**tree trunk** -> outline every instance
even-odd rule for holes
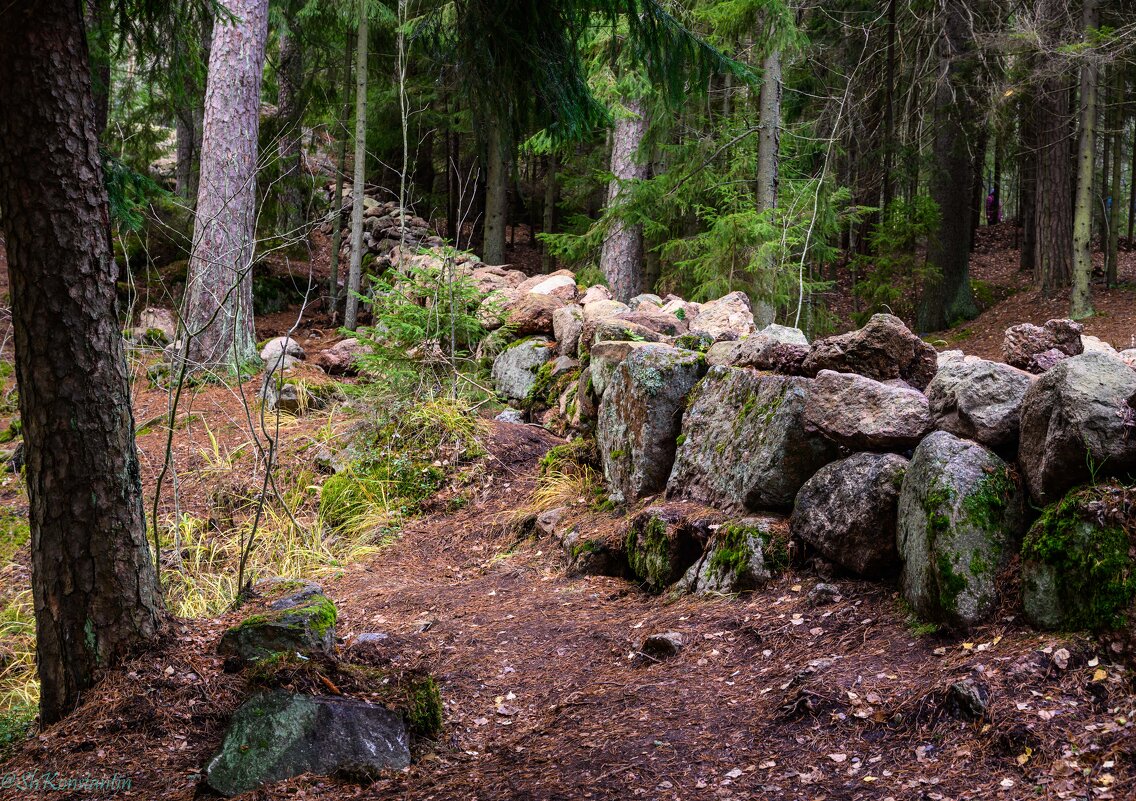
[[[893,197],[894,189],[894,180],[892,175],[895,146],[895,130],[894,87],[896,70],[895,65],[896,0],[888,0],[888,29],[886,51],[885,84],[885,121],[881,209],[886,209]]]
[[[505,137],[501,129],[502,123],[496,120],[489,120],[487,142],[487,157],[485,187],[485,211],[483,237],[483,261],[490,265],[505,264],[505,242],[508,201],[508,161],[505,150]]]
[[[359,4],[359,17],[356,47],[356,109],[354,163],[354,175],[352,187],[352,207],[350,241],[350,261],[345,304],[344,327],[354,331],[357,325],[358,305],[358,293],[360,288],[363,241],[363,219],[366,176],[366,133],[369,32],[365,1]]]
[[[968,11],[964,0],[946,0],[944,27],[939,42],[940,72],[935,98],[935,135],[933,149],[935,164],[931,179],[931,196],[938,205],[941,217],[938,233],[929,249],[928,260],[938,270],[938,276],[925,284],[917,315],[917,324],[920,331],[934,331],[946,328],[962,319],[972,319],[977,313],[970,288],[969,271],[974,160],[967,145],[977,138],[974,123],[980,116],[974,97],[974,72],[978,69]]]
[[[1123,104],[1124,76],[1122,68],[1118,65],[1114,67],[1113,120],[1110,136],[1113,142],[1112,151],[1111,183],[1108,196],[1108,230],[1106,258],[1106,281],[1109,288],[1117,285],[1119,238],[1121,179],[1123,140]]]
[[[107,235],[108,206],[99,153],[84,26],[79,3],[45,6],[32,0],[14,0],[0,7],[0,179],[1,224],[6,238],[18,385],[25,449],[41,715],[45,724],[61,719],[95,681],[96,675],[135,648],[155,640],[161,620],[161,601],[147,543],[140,474],[115,289],[118,274]]]
[[[989,134],[986,126],[982,126],[972,143],[973,157],[971,208],[971,216],[970,250],[973,251],[977,231],[981,223],[985,196],[985,186],[983,172]]]
[[[760,95],[760,128],[757,173],[757,209],[759,213],[776,208],[778,184],[778,161],[780,137],[782,83],[781,72],[781,51],[775,50],[766,56],[763,62],[763,80]]]
[[[556,218],[556,206],[558,198],[558,182],[557,178],[558,160],[554,150],[547,158],[543,206],[542,232],[551,233],[555,232]],[[542,269],[544,273],[552,272],[553,260],[547,244],[542,246]]]
[[[1073,231],[1073,289],[1070,311],[1072,319],[1081,319],[1093,314],[1090,284],[1092,271],[1091,228],[1093,214],[1092,191],[1095,156],[1096,102],[1096,64],[1090,59],[1085,59],[1080,68],[1079,118],[1080,122],[1077,156],[1077,179]],[[1096,0],[1083,0],[1083,25],[1085,40],[1089,39],[1090,31],[1097,26]]]
[[[1039,153],[1039,142],[1036,107],[1032,99],[1022,105],[1019,127],[1020,145],[1018,159],[1019,185],[1019,196],[1017,220],[1022,232],[1020,246],[1019,269],[1035,276],[1037,272],[1037,219],[1036,212]]]
[[[1069,142],[1072,137],[1070,105],[1070,93],[1062,76],[1055,76],[1045,80],[1035,88],[1036,98],[1032,115],[1037,144],[1025,143],[1036,152],[1036,190],[1034,194],[1035,233],[1033,261],[1036,281],[1044,296],[1048,297],[1056,289],[1070,285],[1072,271],[1072,204]],[[1046,0],[1039,15],[1044,21],[1056,19],[1062,12],[1059,0]],[[1043,47],[1055,46],[1055,42],[1061,38],[1057,30],[1043,36]]]
[[[993,198],[992,208],[993,212],[993,218],[988,214],[987,225],[996,225],[1001,222],[1002,212],[1002,183],[1003,161],[1004,135],[995,132],[992,186],[991,191]]]
[[[96,134],[101,138],[108,124],[111,85],[112,11],[106,0],[86,0],[86,20],[93,96],[95,111],[95,122]]]
[[[279,124],[277,154],[280,161],[280,176],[275,188],[277,208],[277,233],[282,236],[300,236],[307,221],[301,151],[302,104],[300,94],[303,71],[303,54],[293,32],[285,31],[280,34],[278,78],[278,120]]]
[[[200,181],[192,254],[189,265],[184,317],[190,339],[187,356],[193,369],[226,370],[238,375],[243,367],[258,361],[253,323],[252,294],[252,267],[255,251],[256,175],[261,81],[267,32],[267,0],[232,0],[227,6],[235,19],[215,22],[206,93]]]
[[[189,64],[192,60],[190,54],[184,50],[184,46],[193,46],[179,39],[179,46],[183,47],[179,56],[185,64],[183,73],[186,77],[180,96],[176,97],[175,116],[176,152],[175,181],[175,190],[178,195],[191,203],[195,202],[199,186],[200,159],[204,114],[204,88],[193,76]],[[203,20],[200,41],[203,62],[208,64],[212,35],[212,17],[206,13]]]
[[[608,186],[606,206],[609,213],[627,202],[631,183],[647,178],[648,165],[639,152],[649,124],[640,98],[624,98],[622,102],[626,111],[616,120],[612,136],[610,171],[613,177]],[[642,291],[643,271],[643,228],[641,224],[628,224],[616,216],[603,242],[600,257],[600,268],[606,278],[614,299],[626,302]]]
[[[338,141],[335,188],[330,210],[333,222],[329,270],[329,314],[333,323],[338,319],[338,306],[339,260],[342,241],[342,223],[343,195],[347,142],[347,127],[350,117],[350,97],[352,38],[348,34],[346,41],[342,90],[343,103],[337,127]]]

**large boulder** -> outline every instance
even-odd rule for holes
[[[915,446],[933,427],[927,398],[917,390],[901,384],[887,384],[855,374],[821,370],[813,382],[805,419],[806,429],[819,432],[837,444],[856,450],[904,450]]]
[[[787,374],[801,374],[803,364],[809,353],[809,344],[805,335],[800,329],[772,324],[741,341],[733,366],[741,366]]]
[[[1068,630],[1086,629],[1098,631],[1118,627],[1136,595],[1136,581],[1131,555],[1133,542],[1128,532],[1135,530],[1136,514],[1131,490],[1115,482],[1078,489],[1046,508],[1027,534],[1022,546],[1022,587],[1024,611],[1031,624],[1042,628]]]
[[[588,388],[597,400],[602,398],[617,368],[627,357],[631,353],[651,343],[628,341],[601,341],[595,343],[591,349],[587,373],[590,383]]]
[[[723,520],[720,513],[691,504],[681,503],[668,503],[649,507],[634,517],[626,535],[627,560],[633,574],[648,591],[659,592],[680,579],[702,554],[712,531]]]
[[[700,354],[660,345],[645,345],[629,354],[619,365],[610,384],[603,394],[597,421],[597,440],[611,496],[617,502],[629,502],[661,491],[665,488],[673,460],[687,395],[705,372],[705,364]]]
[[[695,390],[683,420],[682,435],[668,485],[668,497],[691,499],[729,512],[790,508],[801,485],[821,467],[838,457],[837,447],[818,433],[806,431],[804,421],[812,384],[810,379],[757,373],[743,368],[714,366]]]
[[[823,369],[858,374],[880,381],[885,381],[898,378],[921,390],[927,386],[937,371],[937,357],[935,349],[911,332],[899,318],[888,314],[876,314],[860,329],[845,334],[828,337],[814,343],[802,367],[809,374],[815,374]]]
[[[678,336],[686,333],[688,329],[687,323],[672,314],[665,313],[650,304],[644,304],[623,316],[623,320],[642,326],[658,334],[670,337]]]
[[[516,288],[520,291],[538,295],[548,295],[565,302],[574,302],[579,294],[574,273],[567,270],[560,270],[550,274],[534,276],[525,280]]]
[[[580,304],[587,304],[598,301],[611,301],[612,297],[609,290],[601,284],[590,286],[579,299]]]
[[[744,292],[734,291],[716,300],[702,304],[696,316],[689,323],[691,331],[707,333],[716,340],[737,340],[754,332],[756,328],[751,302]]]
[[[603,341],[628,341],[657,343],[666,341],[669,345],[668,337],[638,323],[619,317],[594,320],[586,320],[583,325],[578,344],[577,355],[581,358],[586,357],[595,343]]]
[[[553,313],[564,305],[564,301],[550,295],[527,293],[508,306],[505,318],[506,323],[516,335],[544,334],[553,335]]]
[[[679,590],[699,595],[735,594],[759,589],[767,584],[773,574],[783,569],[788,561],[788,534],[786,518],[777,516],[746,517],[719,526],[700,557],[687,571],[677,586]]]
[[[558,352],[563,355],[573,356],[577,354],[579,341],[583,328],[583,312],[580,306],[574,304],[561,307],[553,312],[553,334],[558,346]]]
[[[1002,350],[1006,364],[1034,373],[1043,373],[1065,358],[1081,354],[1085,350],[1082,339],[1083,327],[1080,323],[1067,319],[1048,320],[1043,326],[1026,323],[1010,327],[1005,332]]]
[[[357,363],[359,358],[371,352],[367,345],[354,338],[346,338],[319,353],[315,359],[315,364],[330,375],[354,375],[358,372]]]
[[[996,610],[1001,599],[999,575],[1013,555],[1023,519],[1023,494],[1009,465],[985,447],[938,430],[923,440],[915,450],[903,480],[898,507],[897,545],[903,564],[901,582],[903,595],[919,617],[964,629],[984,621]]]
[[[536,381],[538,371],[548,360],[550,354],[548,346],[549,340],[544,337],[533,337],[513,343],[495,358],[491,371],[496,392],[512,400],[522,400],[527,397]]]
[[[330,653],[334,652],[337,614],[335,605],[321,593],[302,592],[290,598],[281,599],[263,612],[250,616],[224,633],[218,646],[218,653],[248,661],[262,660],[281,653],[292,654]]]
[[[1136,466],[1136,437],[1131,436],[1133,411],[1128,401],[1136,392],[1136,373],[1118,358],[1102,353],[1089,353],[1067,358],[1043,374],[1025,393],[1021,410],[1019,458],[1033,501],[1045,505],[1057,500],[1065,491],[1098,475],[1119,474]]]
[[[296,362],[305,359],[305,351],[297,342],[288,336],[272,338],[265,343],[260,352],[260,358],[264,361],[265,369],[269,372],[288,369],[294,366]]]
[[[178,329],[176,317],[173,312],[167,309],[152,307],[148,307],[139,312],[137,328],[144,341],[157,345],[163,345],[175,341]]]
[[[896,547],[896,527],[899,493],[909,460],[894,454],[859,453],[823,467],[803,485],[796,498],[790,524],[793,536],[809,544],[825,558],[859,575],[875,577],[892,573],[898,568],[899,559]]]
[[[706,359],[709,366],[737,366],[744,341],[724,340],[712,344],[706,351]]]
[[[928,403],[937,428],[993,447],[1014,445],[1018,438],[1021,406],[1026,393],[1035,379],[1031,374],[1006,364],[961,355],[943,363],[927,389]]]
[[[328,776],[338,773],[375,777],[383,770],[406,768],[410,762],[407,730],[401,715],[381,706],[354,699],[304,695],[275,690],[257,694],[244,703],[234,714],[219,750],[206,766],[206,781],[213,790],[225,796],[239,795],[261,786],[307,773]]]

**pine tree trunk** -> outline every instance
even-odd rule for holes
[[[235,15],[233,21],[219,20],[214,26],[206,94],[196,226],[188,274],[184,318],[191,337],[187,356],[193,369],[222,370],[238,374],[243,367],[258,361],[253,323],[252,294],[252,267],[255,251],[256,176],[261,82],[267,33],[267,0],[231,0],[226,7]]]
[[[1087,58],[1080,67],[1079,117],[1080,121],[1077,156],[1077,178],[1073,230],[1073,289],[1070,312],[1072,319],[1082,319],[1093,314],[1090,284],[1092,271],[1091,228],[1093,215],[1092,190],[1095,156],[1096,105],[1096,64]],[[1083,26],[1086,41],[1097,24],[1096,0],[1083,0]]]
[[[606,205],[609,212],[627,202],[631,183],[647,178],[648,164],[639,151],[646,134],[648,122],[642,101],[638,98],[623,98],[625,111],[615,122],[611,143],[610,170],[613,177],[608,186]],[[613,298],[625,303],[642,291],[643,273],[643,228],[641,224],[628,224],[617,218],[613,222],[602,245],[600,257],[600,268],[608,282]]]
[[[780,51],[774,50],[766,56],[763,62],[763,80],[760,95],[760,126],[757,174],[757,209],[759,213],[776,208],[778,185],[778,160],[780,139],[782,82]]]
[[[203,132],[204,106],[204,87],[187,75],[180,96],[176,98],[175,113],[176,157],[175,172],[175,193],[192,204],[196,201],[199,184],[201,143]],[[200,35],[203,62],[208,64],[212,35],[212,17],[205,14]],[[187,63],[190,56],[183,47],[178,57]],[[183,42],[179,39],[179,47]]]
[[[508,162],[505,150],[505,139],[499,121],[491,120],[488,124],[486,177],[485,182],[485,212],[483,236],[483,261],[490,265],[505,264],[505,244],[508,201]]]
[[[281,164],[279,180],[275,188],[278,207],[278,234],[285,236],[300,236],[307,219],[304,207],[305,197],[301,154],[302,112],[300,90],[303,72],[303,55],[294,33],[285,31],[280,34],[278,77],[278,109],[279,135],[277,154]]]
[[[557,177],[558,161],[555,151],[546,158],[546,172],[544,186],[542,232],[551,233],[555,232],[556,218],[556,206],[558,198],[558,182]],[[544,273],[552,272],[553,260],[548,245],[542,245],[542,269]]]
[[[1037,218],[1036,213],[1039,152],[1039,143],[1037,119],[1037,111],[1032,100],[1023,104],[1019,123],[1020,145],[1018,160],[1019,182],[1019,195],[1017,220],[1022,232],[1020,246],[1019,269],[1032,275],[1037,275]]]
[[[369,33],[365,2],[360,2],[356,48],[356,106],[354,168],[352,191],[352,208],[350,238],[350,261],[345,304],[344,326],[350,330],[355,330],[357,323],[363,244],[363,220],[366,174],[366,134]]]
[[[187,199],[191,198],[190,191],[191,173],[195,155],[196,134],[194,129],[192,111],[187,107],[175,109],[176,162],[175,167],[175,193],[180,197]]]
[[[977,68],[969,14],[963,0],[946,0],[943,34],[939,41],[940,73],[935,96],[935,135],[933,149],[935,164],[931,178],[931,195],[938,205],[941,217],[938,234],[929,249],[929,263],[938,270],[939,276],[925,285],[917,315],[917,324],[920,331],[932,331],[944,329],[962,319],[972,319],[977,313],[970,287],[969,274],[974,160],[969,152],[969,143],[976,138],[974,123],[980,116],[973,94],[973,73]]]
[[[118,273],[107,236],[108,211],[99,151],[83,21],[79,3],[46,6],[33,0],[12,0],[0,7],[0,224],[6,237],[20,407],[25,447],[41,714],[44,724],[61,719],[95,681],[97,673],[137,647],[155,641],[161,618],[161,601],[146,538],[139,467],[115,289]]]
[[[338,141],[335,188],[330,210],[332,217],[332,235],[329,268],[329,314],[333,323],[338,319],[339,280],[339,263],[342,235],[343,194],[347,143],[347,127],[350,117],[350,99],[352,38],[348,34],[346,41],[342,90],[343,102],[337,127]]]
[[[1114,287],[1117,283],[1119,239],[1121,181],[1123,138],[1123,105],[1124,77],[1122,69],[1115,65],[1113,101],[1112,145],[1111,184],[1108,197],[1108,230],[1106,258],[1107,262],[1106,275],[1107,287]]]
[[[1060,77],[1047,79],[1037,87],[1033,116],[1037,138],[1034,150],[1036,154],[1036,190],[1034,196],[1034,221],[1035,237],[1032,250],[1036,281],[1044,296],[1048,297],[1055,290],[1069,285],[1072,274],[1072,204],[1069,142],[1072,136],[1069,92]]]
[[[896,0],[888,0],[888,28],[885,63],[885,121],[881,209],[886,209],[894,196],[894,180],[892,175],[895,149],[895,112],[894,89],[896,69],[895,46],[896,20]]]

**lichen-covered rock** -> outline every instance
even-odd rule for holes
[[[1022,586],[1024,611],[1032,624],[1042,628],[1068,630],[1086,629],[1098,631],[1113,628],[1123,623],[1124,614],[1136,596],[1136,577],[1130,555],[1132,543],[1129,533],[1135,524],[1132,491],[1115,482],[1077,490],[1046,508],[1025,537],[1022,547]]]
[[[1034,373],[1043,373],[1065,358],[1081,354],[1085,348],[1081,338],[1083,327],[1080,323],[1067,319],[1048,320],[1043,326],[1026,323],[1010,327],[1005,332],[1002,350],[1006,364]]]
[[[330,653],[334,652],[337,612],[335,606],[325,595],[315,593],[304,596],[302,602],[277,604],[261,613],[252,615],[224,633],[218,646],[218,653],[250,661],[260,660],[281,653]]]
[[[691,504],[681,503],[669,503],[649,507],[635,516],[630,525],[626,537],[627,560],[632,573],[649,592],[660,592],[681,578],[702,554],[713,527],[720,523],[722,518],[720,513]]]
[[[551,274],[534,276],[525,280],[516,288],[520,291],[540,295],[548,295],[569,303],[575,301],[579,293],[574,274],[567,270],[559,270]]]
[[[628,502],[664,490],[674,460],[675,446],[687,395],[705,372],[705,364],[700,354],[660,345],[645,345],[629,354],[618,367],[602,398],[597,419],[597,441],[611,496],[617,502]]]
[[[1032,499],[1039,504],[1051,504],[1069,489],[1098,475],[1118,475],[1136,466],[1136,436],[1132,435],[1132,408],[1128,403],[1136,391],[1136,373],[1118,358],[1101,353],[1091,353],[1067,358],[1041,376],[1025,393],[1021,409],[1019,459]]]
[[[785,517],[750,517],[726,523],[717,528],[701,557],[688,570],[678,584],[678,590],[699,595],[733,594],[760,589],[769,581],[773,573],[783,569],[788,561],[788,533]]]
[[[625,538],[621,536],[609,536],[583,535],[577,527],[573,526],[565,530],[561,540],[568,562],[568,574],[574,576],[606,576],[625,579],[631,575],[627,555]]]
[[[174,341],[177,336],[177,321],[172,311],[155,307],[149,307],[142,310],[138,316],[138,324],[136,330],[140,332],[144,340],[150,344],[162,346]]]
[[[709,366],[722,366],[731,367],[736,365],[743,345],[743,341],[724,340],[713,343],[706,351],[706,359]]]
[[[646,346],[649,343],[626,341],[600,341],[593,346],[590,352],[588,372],[590,379],[590,391],[597,400],[601,399],[617,368],[626,358],[632,352]]]
[[[804,484],[797,495],[790,523],[793,536],[809,544],[826,559],[859,575],[875,577],[892,573],[900,566],[896,546],[896,527],[899,493],[909,460],[894,454],[859,453],[823,467]]]
[[[288,337],[274,337],[267,341],[260,352],[260,356],[263,361],[267,372],[290,369],[298,361],[305,359],[305,351],[296,341]]]
[[[623,316],[620,320],[636,324],[665,337],[674,337],[687,333],[688,327],[686,322],[671,314],[665,313],[650,304],[645,304]]]
[[[929,407],[937,428],[993,447],[1014,445],[1018,438],[1021,406],[1026,393],[1035,379],[1031,374],[1009,365],[960,354],[960,357],[944,362],[927,388]]]
[[[925,438],[915,450],[904,478],[899,498],[897,544],[903,564],[901,583],[904,596],[919,617],[964,629],[982,622],[998,608],[1001,588],[998,575],[1014,553],[1023,518],[1022,493],[1009,466],[985,447],[938,430]]]
[[[635,296],[629,300],[628,304],[631,310],[637,310],[641,306],[645,304],[657,308],[662,308],[664,301],[657,295],[649,293],[644,293]]]
[[[285,377],[280,371],[270,371],[265,373],[259,395],[265,411],[271,412],[279,410],[298,417],[309,411],[324,408],[328,400],[339,395],[337,387],[333,384],[298,376]]]
[[[550,295],[527,293],[508,306],[505,319],[510,328],[519,335],[542,334],[552,335],[554,330],[553,321],[553,313],[565,305],[564,301]]]
[[[233,716],[219,751],[206,766],[206,781],[213,790],[225,796],[234,796],[264,785],[308,773],[326,776],[341,772],[362,776],[376,776],[382,770],[406,768],[410,762],[407,730],[401,715],[381,706],[349,698],[311,696],[275,690],[257,694],[244,703]]]
[[[325,371],[328,375],[357,375],[357,360],[371,351],[368,346],[353,338],[346,338],[319,353],[315,359],[315,364]]]
[[[802,374],[803,364],[810,351],[807,337],[799,329],[772,324],[741,341],[734,365],[787,374]]]
[[[888,314],[875,314],[862,329],[826,338],[814,343],[802,369],[809,374],[815,374],[823,369],[858,374],[880,381],[900,378],[921,391],[926,387],[937,371],[937,355],[935,349],[911,332],[900,319]]]
[[[644,326],[623,318],[606,318],[584,322],[578,345],[577,352],[580,358],[587,357],[595,343],[607,341],[626,341],[656,343],[661,342],[669,343],[668,337]]]
[[[812,383],[811,379],[763,374],[740,368],[714,366],[695,389],[683,421],[682,433],[668,484],[668,497],[689,499],[731,512],[789,508],[802,484],[824,465],[838,457],[837,447],[819,433],[805,431],[804,418]]]
[[[806,429],[820,432],[835,443],[856,450],[906,449],[914,446],[931,430],[932,420],[927,399],[922,393],[909,387],[887,384],[854,374],[822,370],[813,382],[805,419]]]
[[[690,331],[703,332],[711,336],[716,340],[736,340],[753,333],[756,329],[752,305],[747,295],[740,291],[734,291],[716,300],[702,304],[693,320],[688,316]]]
[[[507,398],[514,400],[522,400],[528,396],[536,381],[537,373],[549,358],[548,338],[543,337],[532,337],[514,343],[497,355],[493,363],[492,374],[496,391]]]
[[[612,297],[609,290],[601,284],[590,286],[579,299],[580,304],[587,304],[599,301],[611,301]]]
[[[562,307],[553,312],[553,334],[558,347],[558,354],[569,356],[576,356],[578,349],[579,339],[583,329],[583,312],[581,307],[573,304]]]

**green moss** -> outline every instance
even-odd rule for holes
[[[687,434],[680,434],[676,440],[676,446],[682,446],[686,442],[687,438]]]
[[[750,542],[750,536],[760,536],[760,531],[729,523],[721,529],[708,565],[709,572],[715,576],[724,576],[741,573],[752,560],[753,554]]]
[[[627,455],[626,451],[621,449],[612,450],[609,454],[610,458],[617,460],[623,458]]]
[[[633,573],[646,582],[649,588],[660,591],[667,583],[672,571],[670,552],[670,543],[667,533],[667,522],[657,516],[651,516],[641,528],[633,524],[628,531],[627,540],[628,560]]]
[[[576,560],[582,555],[588,553],[597,553],[603,550],[603,545],[599,541],[591,539],[585,539],[572,546],[570,550],[570,555],[572,560]]]
[[[9,708],[0,712],[0,764],[25,741],[31,734],[37,711],[35,706],[21,704]]]
[[[7,428],[0,432],[0,444],[5,444],[13,441],[22,435],[22,423],[20,419],[16,418],[10,422]]]
[[[409,693],[409,706],[405,714],[406,723],[411,733],[419,737],[434,739],[441,731],[443,724],[443,704],[438,686],[433,677],[429,675],[413,679],[410,684]]]
[[[999,528],[1002,524],[1009,500],[1017,490],[1007,470],[1002,469],[984,477],[963,499],[962,510],[966,520],[972,523],[978,528],[985,530]]]
[[[943,610],[954,612],[957,608],[957,597],[967,586],[966,580],[956,572],[950,556],[942,552],[938,557],[936,565],[939,591],[939,604]]]
[[[26,518],[7,511],[0,511],[0,566],[10,561],[18,550],[30,540],[30,528]]]
[[[1074,491],[1058,502],[1047,507],[1031,528],[1023,543],[1021,553],[1023,560],[1041,563],[1051,567],[1057,583],[1056,589],[1063,612],[1063,623],[1069,629],[1104,630],[1123,625],[1126,610],[1136,596],[1136,580],[1133,576],[1133,564],[1129,555],[1130,541],[1123,522],[1108,518],[1103,524],[1097,514],[1116,486],[1107,484]]]

